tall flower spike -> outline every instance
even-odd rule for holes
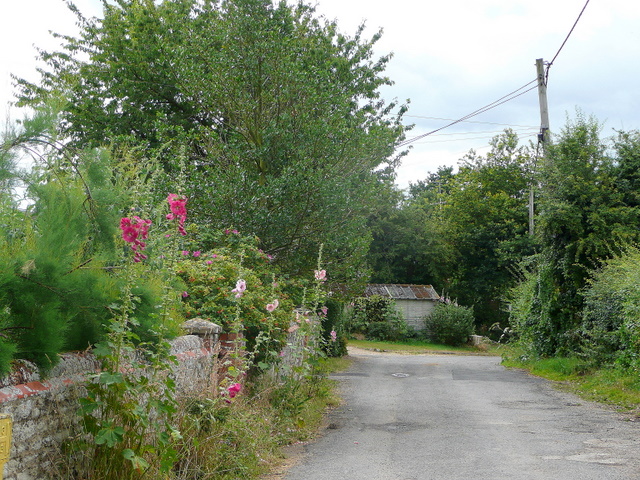
[[[140,262],[148,257],[141,252],[146,248],[146,243],[143,241],[147,239],[149,227],[152,222],[149,220],[144,220],[137,216],[134,216],[130,218],[125,217],[120,220],[120,228],[122,232],[122,237],[124,241],[130,244],[132,250],[135,252],[134,257],[134,262]]]
[[[187,213],[186,206],[187,198],[176,194],[172,193],[168,195],[167,200],[171,213],[167,215],[167,219],[172,220],[175,218],[178,220],[178,230],[181,235],[186,235],[187,233],[184,227],[184,222],[186,221]]]

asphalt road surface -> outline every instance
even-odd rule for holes
[[[300,459],[282,478],[289,480],[502,480],[534,480],[538,479],[579,480],[640,479],[640,422],[635,423],[632,418],[557,390],[548,382],[519,371],[502,368],[498,357],[441,355],[353,354],[354,363],[348,371],[335,376],[340,382],[345,404],[332,413],[329,427],[321,438],[305,447],[305,452]]]

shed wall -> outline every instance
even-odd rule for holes
[[[396,306],[402,311],[405,320],[409,326],[416,330],[424,330],[424,317],[430,314],[435,305],[435,302],[428,300],[404,299],[395,299]]]

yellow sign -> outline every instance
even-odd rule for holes
[[[0,414],[0,480],[2,479],[3,475],[4,464],[8,461],[10,453],[11,441],[12,424],[11,417],[5,414]]]

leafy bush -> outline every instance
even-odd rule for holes
[[[640,250],[634,249],[626,254],[608,261],[602,269],[595,273],[584,293],[585,304],[581,332],[583,338],[582,347],[582,355],[591,361],[593,366],[609,365],[616,363],[625,368],[640,368]]]
[[[228,331],[239,316],[251,350],[255,340],[261,332],[268,333],[269,341],[273,344],[261,346],[262,350],[268,349],[279,352],[292,319],[293,304],[273,275],[268,256],[256,247],[257,239],[243,236],[234,230],[227,230],[216,236],[217,244],[214,249],[207,251],[183,251],[183,259],[176,263],[176,272],[186,286],[183,295],[184,314],[186,318],[198,317],[218,324]],[[246,288],[239,300],[233,291],[239,279],[245,280]],[[266,305],[274,305],[274,300],[278,301],[278,307],[269,312]]]
[[[438,303],[433,310],[425,319],[425,329],[434,341],[447,345],[454,346],[459,346],[468,342],[469,336],[474,334],[475,330],[473,313],[471,308],[460,306],[453,303]]]
[[[324,342],[324,350],[328,357],[341,357],[347,354],[347,337],[345,327],[347,320],[347,311],[344,303],[335,299],[327,299],[325,302],[327,308],[327,312],[326,316],[322,317],[322,335]],[[333,337],[332,332],[334,332],[335,338]]]
[[[369,297],[363,297],[357,298],[354,302],[349,321],[349,329],[350,333],[363,334],[368,339],[372,340],[395,341],[401,340],[407,337],[410,331],[407,325],[392,299],[378,295],[374,295]]]

